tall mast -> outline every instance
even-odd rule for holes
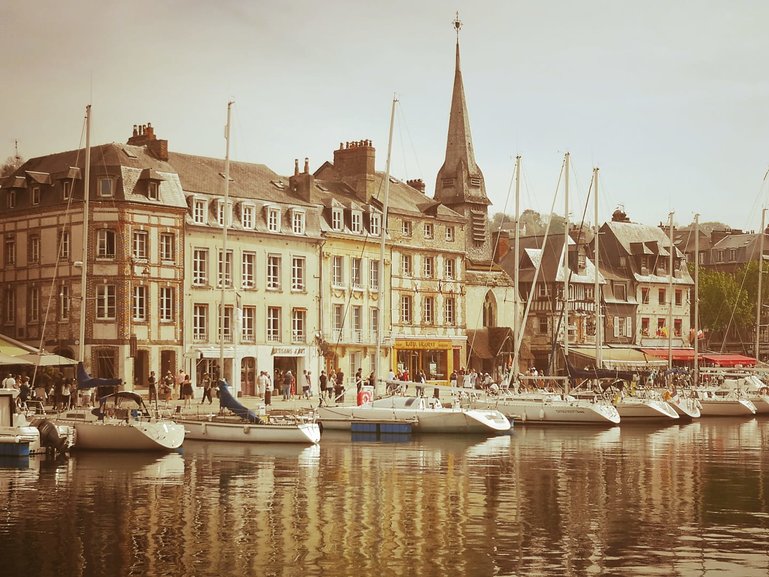
[[[569,348],[569,257],[568,253],[569,249],[569,185],[570,159],[570,154],[568,151],[565,155],[565,204],[564,210],[565,222],[564,235],[563,258],[563,273],[564,277],[563,282],[563,312],[564,334],[564,351],[565,359],[568,360]]]
[[[219,352],[219,379],[226,382],[224,368],[224,336],[225,320],[226,316],[225,311],[225,299],[227,280],[227,237],[229,221],[228,214],[229,203],[230,159],[230,136],[231,112],[233,101],[227,102],[227,121],[225,129],[226,151],[225,155],[224,190],[224,203],[222,209],[222,220],[223,224],[221,265],[220,276],[221,292],[220,297]],[[235,360],[233,356],[233,374]],[[230,330],[233,331],[235,327],[230,326]]]
[[[521,155],[517,155],[515,163],[515,209],[514,232],[514,284],[513,297],[514,307],[513,330],[514,351],[513,366],[511,367],[513,378],[518,374],[519,340],[519,333],[521,329],[519,315],[520,302],[519,281],[520,247],[520,181]]]
[[[699,214],[695,214],[694,218],[695,228],[695,266],[694,289],[694,385],[698,385],[699,369],[699,360],[698,356],[699,338],[699,332],[698,328],[699,318],[699,249]]]
[[[599,191],[598,186],[599,168],[595,167],[593,171],[594,187],[594,215],[595,225],[594,245],[595,249],[594,260],[595,271],[594,278],[595,323],[595,349],[596,369],[602,368],[602,359],[601,326],[602,322],[601,313],[601,305],[599,275],[599,255],[600,251],[599,244]]]
[[[668,221],[669,233],[669,272],[668,295],[668,362],[667,367],[670,372],[672,369],[672,348],[673,326],[673,280],[674,254],[675,248],[673,244],[673,220],[674,212],[670,212]]]
[[[390,291],[385,292],[385,277],[384,273],[385,259],[385,245],[387,226],[389,199],[390,169],[394,122],[395,111],[398,100],[394,93],[392,101],[390,124],[389,126],[388,145],[385,172],[383,197],[382,221],[380,225],[380,249],[378,278],[380,295],[390,294]],[[387,302],[387,298],[381,298],[378,313],[378,328],[376,338],[375,369],[378,373],[380,369],[380,359],[384,328],[385,310]],[[377,383],[382,379],[377,379]]]
[[[86,106],[86,139],[85,162],[84,189],[83,227],[82,238],[81,292],[80,309],[79,340],[78,360],[85,365],[85,342],[86,308],[86,292],[88,257],[89,231],[89,207],[90,185],[90,138],[91,104]]]
[[[762,211],[761,230],[760,230],[759,253],[758,280],[757,294],[756,315],[755,347],[754,350],[757,363],[760,361],[759,349],[760,343],[760,328],[762,301],[762,282],[763,266],[764,238],[766,210],[765,207]]]

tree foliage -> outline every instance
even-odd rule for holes
[[[19,156],[9,156],[6,160],[0,167],[0,177],[5,177],[10,175],[23,163],[23,159]]]
[[[700,329],[722,332],[730,328],[743,333],[753,331],[755,326],[758,268],[758,262],[750,262],[733,273],[723,272],[699,268],[699,301]],[[762,298],[765,303],[769,297],[769,283],[764,282],[762,286]],[[693,276],[693,266],[689,267]]]

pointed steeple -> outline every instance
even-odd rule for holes
[[[486,194],[484,177],[475,160],[460,63],[459,31],[462,26],[458,14],[453,24],[457,34],[455,73],[450,114],[445,160],[437,176],[434,199],[464,215],[471,225],[467,235],[467,253],[471,258],[483,260],[490,258],[490,244],[486,228],[487,208],[491,203]]]

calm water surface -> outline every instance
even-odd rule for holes
[[[769,576],[769,462],[764,449],[769,432],[769,420],[712,419],[664,427],[626,425],[609,429],[519,427],[513,435],[493,438],[436,436],[415,437],[406,442],[352,441],[349,434],[325,434],[319,447],[304,447],[186,443],[183,453],[166,456],[82,452],[58,463],[39,459],[0,462],[0,575],[53,576],[171,575],[175,576],[390,576],[579,576],[584,575]]]

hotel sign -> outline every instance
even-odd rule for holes
[[[419,349],[423,350],[428,349],[434,349],[447,350],[452,348],[452,344],[450,341],[442,340],[396,340],[394,346],[397,349]]]
[[[280,356],[299,357],[304,356],[305,352],[304,347],[273,347],[272,352],[272,356]]]

